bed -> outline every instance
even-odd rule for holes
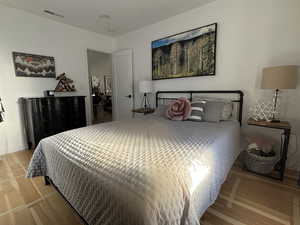
[[[220,91],[224,94],[236,94],[239,98],[233,101],[239,105],[237,120],[224,121],[219,123],[213,123],[185,121],[171,121],[158,115],[150,115],[143,118],[101,124],[73,130],[52,136],[42,140],[35,151],[27,172],[27,177],[44,176],[49,178],[53,184],[83,219],[89,225],[197,225],[201,216],[210,205],[216,200],[221,186],[240,151],[239,145],[240,135],[241,112],[243,96],[241,91]],[[157,92],[156,101],[165,103],[173,98],[165,96],[170,94],[189,95],[190,100],[197,93],[212,93],[209,91],[187,92]]]

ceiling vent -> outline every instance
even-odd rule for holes
[[[105,27],[106,31],[110,33],[114,33],[115,31],[112,27],[112,20],[110,15],[104,14],[100,14],[102,15],[98,16],[98,21],[102,23]]]
[[[59,18],[64,18],[64,16],[62,15],[49,10],[44,10],[44,13],[48,14],[52,16],[61,17]]]

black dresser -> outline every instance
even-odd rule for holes
[[[24,121],[27,135],[28,145],[29,149],[34,149],[38,144],[40,140],[44,138],[61,132],[86,126],[85,96],[69,96],[67,97],[51,97],[29,98],[21,98],[21,100],[24,116]]]

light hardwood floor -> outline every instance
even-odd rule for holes
[[[300,225],[300,189],[296,184],[296,174],[290,173],[283,183],[248,173],[235,166],[231,171],[226,181],[222,187],[219,197],[214,205],[210,207],[201,219],[201,225]],[[4,160],[0,160],[0,225],[81,225],[80,220],[70,207],[52,186],[45,186],[42,178],[28,179],[24,178],[25,172],[32,154],[32,151],[23,151],[4,156]]]

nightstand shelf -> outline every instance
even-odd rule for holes
[[[291,129],[291,127],[290,123],[286,121],[276,122],[259,121],[256,121],[252,119],[249,119],[248,121],[248,125],[251,125],[264,127],[278,129]]]
[[[276,122],[258,121],[252,120],[254,119],[249,119],[248,121],[248,125],[251,125],[261,127],[284,130],[283,131],[284,140],[281,145],[280,154],[280,159],[278,163],[276,164],[274,172],[268,175],[258,174],[282,181],[284,178],[284,176],[286,164],[288,149],[291,127],[290,123],[286,121]]]

